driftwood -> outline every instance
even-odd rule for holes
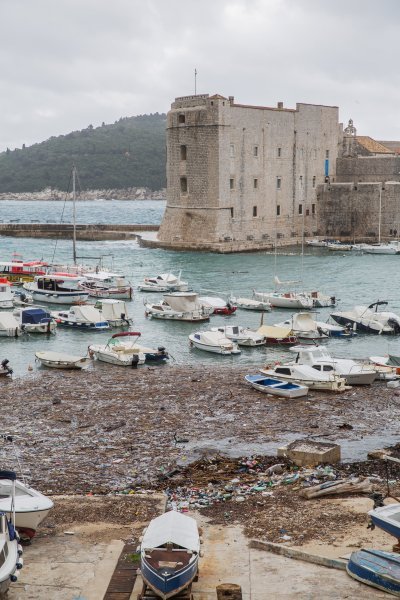
[[[330,482],[326,482],[300,491],[300,495],[305,498],[308,499],[329,495],[359,493],[370,493],[372,490],[372,484],[368,478],[360,478],[362,477],[356,479],[340,480]]]

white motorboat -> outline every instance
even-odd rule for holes
[[[300,339],[321,339],[329,336],[318,326],[316,322],[309,313],[300,312],[293,314],[291,318],[275,325],[278,327],[285,328],[289,326],[293,335]]]
[[[316,247],[326,247],[329,242],[326,240],[320,240],[317,238],[312,238],[314,239],[306,240],[306,242],[305,242],[307,246]]]
[[[9,360],[7,359],[3,359],[0,364],[0,376],[11,376],[13,372],[12,368],[8,366],[9,364]]]
[[[363,249],[364,253],[372,254],[395,255],[400,254],[400,240],[392,240],[386,243],[372,244],[368,245],[364,244]]]
[[[313,303],[313,307],[317,308],[335,306],[336,304],[336,300],[335,296],[331,296],[322,293],[318,291],[306,291],[302,292],[311,299]]]
[[[84,369],[90,362],[89,358],[59,352],[49,351],[41,351],[35,353],[35,356],[42,365],[48,367],[53,368],[70,370],[77,369]]]
[[[230,315],[236,312],[237,306],[229,300],[227,301],[222,298],[217,297],[213,296],[199,296],[199,301],[203,307],[212,312],[211,314],[224,315]]]
[[[141,560],[140,569],[142,578],[147,589],[145,593],[147,598],[147,591],[152,591],[152,596],[165,600],[179,596],[183,597],[181,593],[187,598],[192,597],[184,592],[193,581],[198,573],[198,564],[200,552],[200,539],[196,521],[188,516],[172,510],[161,515],[152,520],[144,533],[141,545]]]
[[[336,242],[332,243],[328,243],[327,246],[328,250],[333,251],[351,251],[353,246],[352,244],[348,244],[339,242]]]
[[[223,334],[227,338],[231,340],[240,346],[244,346],[251,347],[264,345],[266,344],[266,340],[265,336],[261,335],[254,331],[250,329],[235,325],[236,326],[223,326],[219,327],[211,328],[211,331],[217,331]]]
[[[313,369],[312,366],[288,363],[282,365],[278,364],[272,365],[268,365],[259,371],[271,377],[302,384],[311,389],[339,392],[343,392],[347,389],[349,389],[346,385],[346,380],[330,372],[327,373]]]
[[[0,481],[6,480],[10,482],[11,509],[9,518],[5,513],[0,512],[0,597],[4,598],[9,589],[11,582],[17,582],[19,571],[23,566],[23,560],[22,556],[23,552],[22,546],[19,543],[19,536],[15,528],[16,473],[2,470],[0,472]]]
[[[21,336],[23,332],[21,326],[14,316],[11,312],[0,311],[0,336],[5,337],[16,337]]]
[[[52,315],[60,327],[66,327],[84,330],[105,330],[110,328],[108,321],[103,317],[102,313],[93,306],[85,305],[77,306],[79,305],[70,307],[68,311],[52,312]]]
[[[17,479],[15,482],[15,527],[18,529],[21,536],[31,538],[34,536],[39,525],[44,519],[53,507],[53,502],[43,494]],[[12,486],[10,481],[1,477],[0,471],[0,512],[5,512],[10,519],[12,507]]]
[[[170,357],[164,346],[160,346],[156,349],[137,344],[137,341],[141,335],[139,332],[121,332],[113,335],[105,345],[95,344],[89,346],[89,355],[96,358],[98,360],[119,366],[128,366],[135,367],[139,364],[143,364],[146,362],[158,363],[156,362],[165,362]]]
[[[13,308],[14,304],[14,297],[11,290],[11,285],[9,281],[4,277],[0,277],[0,309],[8,309]]]
[[[252,385],[255,389],[264,393],[287,398],[294,398],[301,397],[308,394],[308,387],[292,382],[290,382],[258,374],[254,375],[245,375],[245,380]]]
[[[385,311],[378,312],[378,307],[389,303],[385,301],[380,301],[367,306],[356,306],[352,309],[347,311],[331,313],[331,317],[338,323],[343,326],[350,326],[353,330],[365,333],[386,334],[400,334],[400,316],[394,313]]]
[[[148,292],[176,292],[178,291],[185,292],[189,290],[188,286],[188,282],[183,281],[181,278],[181,271],[177,276],[171,273],[164,273],[151,277],[145,277],[143,283],[137,287],[139,291]]]
[[[217,330],[212,330],[210,331],[200,331],[190,334],[189,337],[190,345],[198,349],[222,355],[240,354],[241,352],[236,343],[229,339],[222,333]]]
[[[272,305],[268,300],[264,300],[253,298],[247,298],[241,297],[237,298],[232,296],[229,300],[230,303],[237,306],[239,308],[247,310],[262,311],[266,312],[271,311]]]
[[[22,330],[26,333],[45,333],[43,334],[55,333],[57,325],[56,321],[50,313],[42,308],[30,307],[26,308],[15,309],[13,313],[20,325]]]
[[[30,293],[35,301],[57,304],[69,305],[87,301],[89,294],[80,288],[80,284],[81,278],[73,275],[63,274],[50,274],[44,275],[36,276],[32,282],[25,283],[23,287]]]
[[[145,315],[157,319],[169,320],[188,321],[205,321],[209,320],[212,309],[207,309],[199,303],[197,294],[192,292],[176,292],[174,293],[164,294],[162,301],[157,304],[145,303]]]
[[[85,273],[83,279],[81,280],[80,287],[92,297],[99,298],[132,299],[133,294],[133,289],[131,284],[126,279],[124,275],[105,271],[101,271],[94,273]]]
[[[103,318],[108,322],[111,327],[118,327],[131,325],[133,321],[128,314],[128,309],[125,301],[116,299],[100,299],[95,304],[95,308],[101,311]]]
[[[295,292],[291,291],[287,292],[281,292],[277,291],[269,292],[258,292],[254,291],[254,299],[270,303],[272,307],[280,308],[301,309],[310,309],[314,307],[313,299],[301,292]]]
[[[348,385],[371,385],[378,375],[375,370],[351,359],[347,359],[332,357],[328,352],[325,346],[291,346],[290,351],[296,353],[295,363],[301,365],[307,365],[318,371],[325,373],[333,373],[345,379]]]

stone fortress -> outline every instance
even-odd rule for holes
[[[344,130],[339,121],[338,107],[298,103],[295,109],[285,108],[280,101],[276,107],[249,106],[235,103],[234,98],[206,94],[176,98],[167,117],[167,206],[156,244],[166,248],[231,252],[270,249],[276,245],[299,244],[304,237],[331,237],[354,241],[376,241],[396,235],[400,228],[398,213],[400,194],[400,142],[375,142],[371,138],[358,136],[352,122]]]

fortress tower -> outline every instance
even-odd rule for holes
[[[334,175],[340,135],[337,107],[303,104],[297,104],[295,109],[286,109],[280,101],[275,108],[236,104],[233,97],[198,95],[175,99],[167,118],[167,206],[158,237],[160,246],[178,249],[195,249],[230,252],[269,248],[275,244],[291,244],[299,242],[303,235],[318,235],[318,210],[316,187]]]

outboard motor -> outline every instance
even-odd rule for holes
[[[13,372],[13,371],[9,366],[8,368],[9,361],[8,359],[4,359],[1,363],[2,368],[8,372],[6,373],[11,375]]]
[[[134,369],[136,369],[138,368],[139,358],[138,354],[133,354],[132,357],[131,367]]]
[[[163,346],[159,346],[157,349],[159,354],[164,356],[167,357],[168,357],[168,352],[167,352],[165,347]]]

